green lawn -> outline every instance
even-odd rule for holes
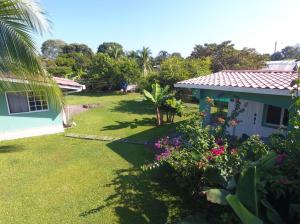
[[[2,142],[0,144],[0,223],[133,223],[169,223],[185,213],[190,205],[176,189],[176,185],[169,180],[164,179],[156,174],[146,174],[140,171],[141,165],[152,160],[153,156],[151,149],[141,145],[134,145],[123,143],[81,140],[64,137],[64,134],[53,135]],[[73,119],[77,126],[66,131],[71,133],[92,134],[119,137],[126,137],[141,140],[151,140],[174,130],[174,125],[166,125],[157,129],[154,125],[152,109],[147,104],[140,102],[141,96],[137,94],[119,95],[115,94],[95,95],[84,95],[68,96],[66,101],[70,104],[100,103],[101,107],[78,115]]]

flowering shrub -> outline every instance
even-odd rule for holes
[[[180,138],[176,138],[170,139],[169,137],[165,137],[165,138],[159,140],[154,144],[155,146],[155,152],[156,156],[155,156],[157,161],[159,161],[170,156],[173,151],[178,151],[180,147],[181,143]]]

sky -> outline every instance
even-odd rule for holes
[[[68,43],[85,43],[95,51],[101,42],[117,42],[123,45],[125,50],[137,50],[145,46],[150,48],[154,57],[161,49],[170,52],[179,52],[184,56],[189,56],[196,44],[213,43],[219,43],[226,40],[232,40],[238,49],[245,47],[256,48],[259,53],[273,53],[276,40],[278,50],[288,45],[293,45],[300,42],[300,0],[83,0],[40,0],[41,5],[47,12],[49,17],[53,24],[52,34],[35,38],[39,49],[42,42],[48,39],[61,39]]]

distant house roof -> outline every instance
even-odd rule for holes
[[[300,66],[300,62],[296,60],[281,60],[279,61],[270,61],[266,62],[266,66],[261,70],[272,70],[289,71],[295,71],[297,70],[297,66]]]
[[[298,76],[297,72],[289,71],[283,71],[261,70],[224,70],[210,75],[194,78],[176,83],[174,86],[181,88],[211,89],[226,91],[241,92],[256,93],[260,94],[283,95],[290,95],[290,91],[294,88],[291,85],[292,81],[296,79]]]
[[[58,77],[53,77],[53,79],[58,85],[62,90],[70,92],[81,92],[81,91],[86,89],[86,85],[82,85],[72,80],[64,78]],[[5,81],[17,83],[29,83],[28,80],[23,80],[16,76],[9,74],[8,74],[3,77],[0,77],[0,81]]]
[[[86,89],[85,85],[82,85],[78,83],[73,80],[68,79],[59,77],[53,77],[53,78],[61,89],[66,90],[81,91]]]

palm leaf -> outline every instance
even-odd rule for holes
[[[38,55],[35,45],[31,35],[34,33],[43,33],[49,31],[50,26],[43,10],[35,0],[2,0],[0,3],[0,78],[1,81],[0,90],[2,92],[9,90],[19,90],[27,88],[34,91],[45,91],[53,103],[59,108],[62,102],[62,93],[56,84],[47,73],[43,67]],[[16,80],[20,80],[23,82],[12,83],[8,76],[12,77]]]

